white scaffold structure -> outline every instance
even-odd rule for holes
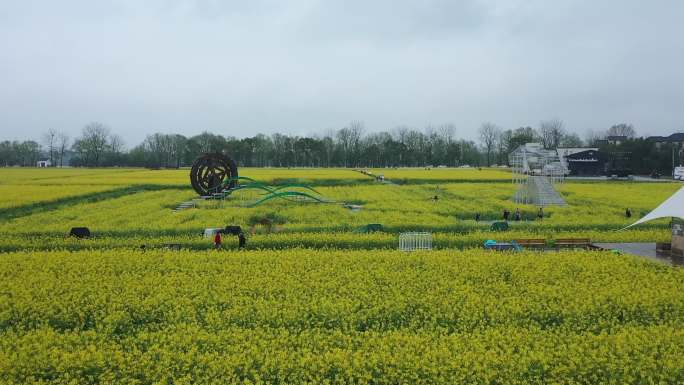
[[[566,203],[555,188],[556,184],[563,183],[566,172],[566,169],[559,158],[557,151],[544,149],[539,143],[528,143],[519,147],[509,154],[509,159],[512,169],[512,181],[518,188],[513,198],[514,202],[521,204],[532,204],[542,207],[554,205],[565,207]]]
[[[407,232],[399,234],[399,249],[402,251],[428,250],[432,250],[432,234],[428,232]]]

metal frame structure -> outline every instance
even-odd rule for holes
[[[323,198],[320,193],[308,185],[299,183],[292,183],[276,186],[266,184],[247,177],[238,176],[237,164],[229,157],[220,153],[208,153],[202,155],[195,160],[190,173],[190,180],[193,188],[199,194],[201,199],[218,200],[218,207],[223,207],[224,202],[227,198],[240,191],[255,190],[262,192],[262,196],[257,197],[255,201],[245,204],[245,207],[253,207],[270,200],[277,198],[297,202],[328,203],[335,203],[333,201]],[[178,211],[187,208],[196,207],[195,200],[181,203],[174,211]],[[298,191],[293,189],[300,189],[309,191]]]
[[[399,234],[399,249],[402,251],[428,250],[432,250],[432,234],[428,232],[407,232]]]
[[[218,153],[207,153],[195,159],[191,168],[190,175],[190,181],[193,188],[200,196],[208,196],[222,191],[225,187],[232,188],[236,186],[238,175],[237,166],[234,160],[224,154]],[[224,180],[230,182],[226,187]]]
[[[564,182],[565,170],[558,155],[557,151],[544,149],[539,143],[528,143],[517,148],[509,155],[509,161],[511,165],[512,183],[518,186],[513,199],[515,203],[524,204],[533,204],[542,207],[552,205],[565,205],[564,201],[553,186]]]

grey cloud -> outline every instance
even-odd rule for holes
[[[403,123],[419,127],[453,121],[462,136],[474,138],[478,125],[486,119],[505,127],[533,124],[551,117],[562,118],[573,131],[599,130],[621,120],[633,123],[641,133],[663,134],[684,128],[678,113],[683,103],[684,28],[679,20],[684,12],[684,3],[673,1],[524,1],[520,0],[422,1],[220,1],[216,0],[96,1],[76,0],[57,2],[31,0],[1,3],[0,12],[0,138],[36,137],[51,127],[77,133],[84,124],[95,119],[109,125],[133,145],[153,131],[173,131],[191,135],[206,129],[237,136],[278,131],[305,134],[343,126],[354,118],[365,121],[368,130],[383,130]]]

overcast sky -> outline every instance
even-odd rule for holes
[[[459,136],[475,139],[478,126],[486,120],[508,129],[524,125],[538,126],[540,119],[561,118],[569,130],[583,135],[587,130],[600,131],[619,121],[634,124],[639,134],[664,134],[684,130],[684,1],[605,0],[575,1],[558,0],[386,1],[355,0],[333,1],[110,0],[64,0],[60,1],[0,0],[0,139],[37,138],[50,127],[77,135],[85,124],[95,120],[110,126],[131,147],[153,132],[176,132],[191,136],[205,130],[238,137],[277,132],[306,135],[343,127],[351,120],[363,120],[368,133],[404,125],[419,128],[448,122],[455,124]]]

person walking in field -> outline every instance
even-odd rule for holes
[[[246,239],[244,234],[241,230],[238,235],[239,244],[238,248],[241,249],[242,249],[245,247],[246,243]]]
[[[516,208],[516,210],[514,214],[514,221],[520,221],[521,219],[521,213],[519,209],[520,208]]]
[[[214,238],[214,245],[216,250],[221,249],[221,243],[222,241],[221,234],[220,232],[216,232]]]
[[[544,216],[543,209],[544,208],[540,207],[538,212],[538,216],[537,214],[539,220],[542,220]]]

